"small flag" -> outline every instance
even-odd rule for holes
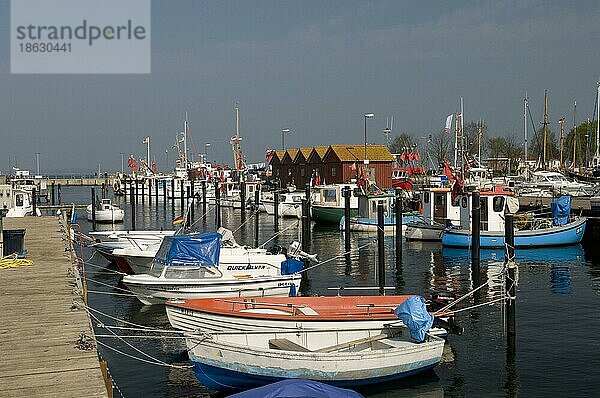
[[[177,225],[183,223],[184,219],[184,217],[182,216],[178,216],[180,217],[175,218],[172,223],[173,225]]]
[[[445,127],[444,129],[445,133],[449,133],[451,128],[453,118],[453,114],[451,114],[447,116]]]

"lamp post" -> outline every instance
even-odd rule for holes
[[[207,163],[208,161],[207,153],[208,147],[210,147],[211,144],[209,143],[205,143],[204,154],[204,162]]]
[[[121,157],[121,175],[124,175],[124,153],[120,153]]]
[[[369,162],[367,156],[367,119],[373,118],[375,114],[371,113],[368,113],[364,114],[364,164],[368,164]]]
[[[36,157],[36,175],[38,176],[40,175],[40,171],[39,160],[40,153],[35,153]]]
[[[285,133],[289,133],[290,131],[290,129],[289,128],[285,128],[281,130],[282,134],[282,149],[285,150],[285,141],[284,136],[285,138]]]

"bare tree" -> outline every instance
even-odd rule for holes
[[[431,136],[430,142],[431,154],[439,166],[445,161],[449,160],[453,145],[453,135],[452,135],[442,130],[430,136]]]
[[[414,137],[406,132],[402,132],[399,136],[395,137],[389,148],[390,152],[396,154],[404,152],[406,150],[410,150],[416,145]]]

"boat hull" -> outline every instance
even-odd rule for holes
[[[350,230],[357,232],[366,232],[375,233],[378,229],[378,224],[377,219],[367,218],[352,218],[350,221]],[[396,227],[395,218],[391,217],[384,217],[384,231],[395,233]],[[420,220],[420,216],[410,215],[403,215],[402,220],[402,233],[405,233],[408,223],[414,222]],[[344,221],[342,217],[339,224],[340,230],[344,231]]]
[[[581,218],[566,225],[535,230],[519,230],[515,231],[514,238],[516,248],[548,247],[570,245],[580,243],[584,235],[587,218]],[[467,230],[451,229],[446,229],[442,235],[442,245],[448,247],[471,248],[471,232]],[[481,231],[480,240],[480,248],[501,248],[505,246],[504,231],[493,232],[485,231]]]
[[[316,205],[312,204],[311,207],[311,219],[315,221],[315,223],[319,224],[332,225],[339,225],[340,220],[344,215],[344,208]],[[358,214],[358,209],[351,209],[351,216],[354,216]]]
[[[441,235],[444,229],[442,226],[423,224],[425,223],[410,223],[406,225],[405,236],[408,241],[441,241]]]
[[[331,352],[318,352],[320,348],[362,338],[374,336],[382,331],[379,329],[356,331],[335,331],[293,332],[281,333],[269,332],[258,335],[240,333],[230,336],[216,334],[204,339],[190,337],[186,339],[189,355],[197,377],[205,386],[216,390],[231,389],[246,389],[289,378],[310,379],[341,387],[355,387],[400,379],[433,368],[440,362],[444,344],[442,339],[428,336],[427,341],[419,344],[394,338],[388,338],[373,342],[351,344],[346,348]],[[307,347],[307,351],[293,351],[285,349],[270,349],[269,340],[285,338],[296,344]],[[305,336],[309,333],[315,333],[311,342]]]

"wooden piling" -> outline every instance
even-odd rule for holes
[[[506,213],[505,216],[505,239],[506,249],[505,264],[507,267],[508,274],[506,280],[505,285],[508,298],[506,302],[506,312],[505,310],[506,321],[507,337],[514,339],[516,335],[516,283],[516,265],[514,262],[514,215]]]
[[[34,217],[37,216],[37,194],[36,187],[33,187],[32,192],[32,197],[33,215]]]
[[[395,203],[394,207],[395,217],[395,258],[397,267],[402,265],[402,240],[403,236],[402,231],[402,219],[403,215],[402,200],[402,189],[395,189]]]
[[[344,200],[344,234],[345,248],[345,252],[349,252],[351,250],[350,233],[350,220],[351,216],[350,207],[350,196],[351,194],[349,186],[344,187],[342,192]]]
[[[131,230],[135,230],[136,228],[136,216],[135,218],[136,212],[136,199],[134,199],[134,185],[130,185],[130,197],[131,217]]]
[[[207,184],[206,180],[201,181],[202,197],[202,216],[204,222],[206,220],[207,196]]]
[[[385,255],[384,236],[385,238],[384,229],[384,209],[383,204],[377,204],[377,226],[378,224],[377,233],[378,261],[378,273],[379,295],[385,295]]]
[[[217,229],[221,227],[221,206],[219,181],[217,179],[215,182],[215,203],[216,207],[215,212],[215,225]]]
[[[254,247],[258,248],[259,242],[259,215],[260,197],[260,192],[257,188],[257,190],[255,190],[255,194],[256,212],[254,218],[255,218],[254,223]]]
[[[53,205],[57,204],[55,202],[55,182],[52,182],[51,187],[51,204]]]
[[[95,187],[91,187],[91,198],[92,218],[92,230],[96,232],[96,200]]]
[[[274,214],[273,218],[274,226],[274,231],[277,232],[279,231],[279,213],[278,209],[279,203],[280,181],[276,185],[276,189],[273,196],[274,200]]]
[[[241,221],[243,224],[246,220],[246,182],[244,181],[240,181],[240,188],[241,216]]]
[[[472,220],[471,265],[471,272],[473,285],[473,289],[479,287],[481,283],[480,268],[480,244],[481,222],[481,209],[480,194],[477,190],[472,193]]]

